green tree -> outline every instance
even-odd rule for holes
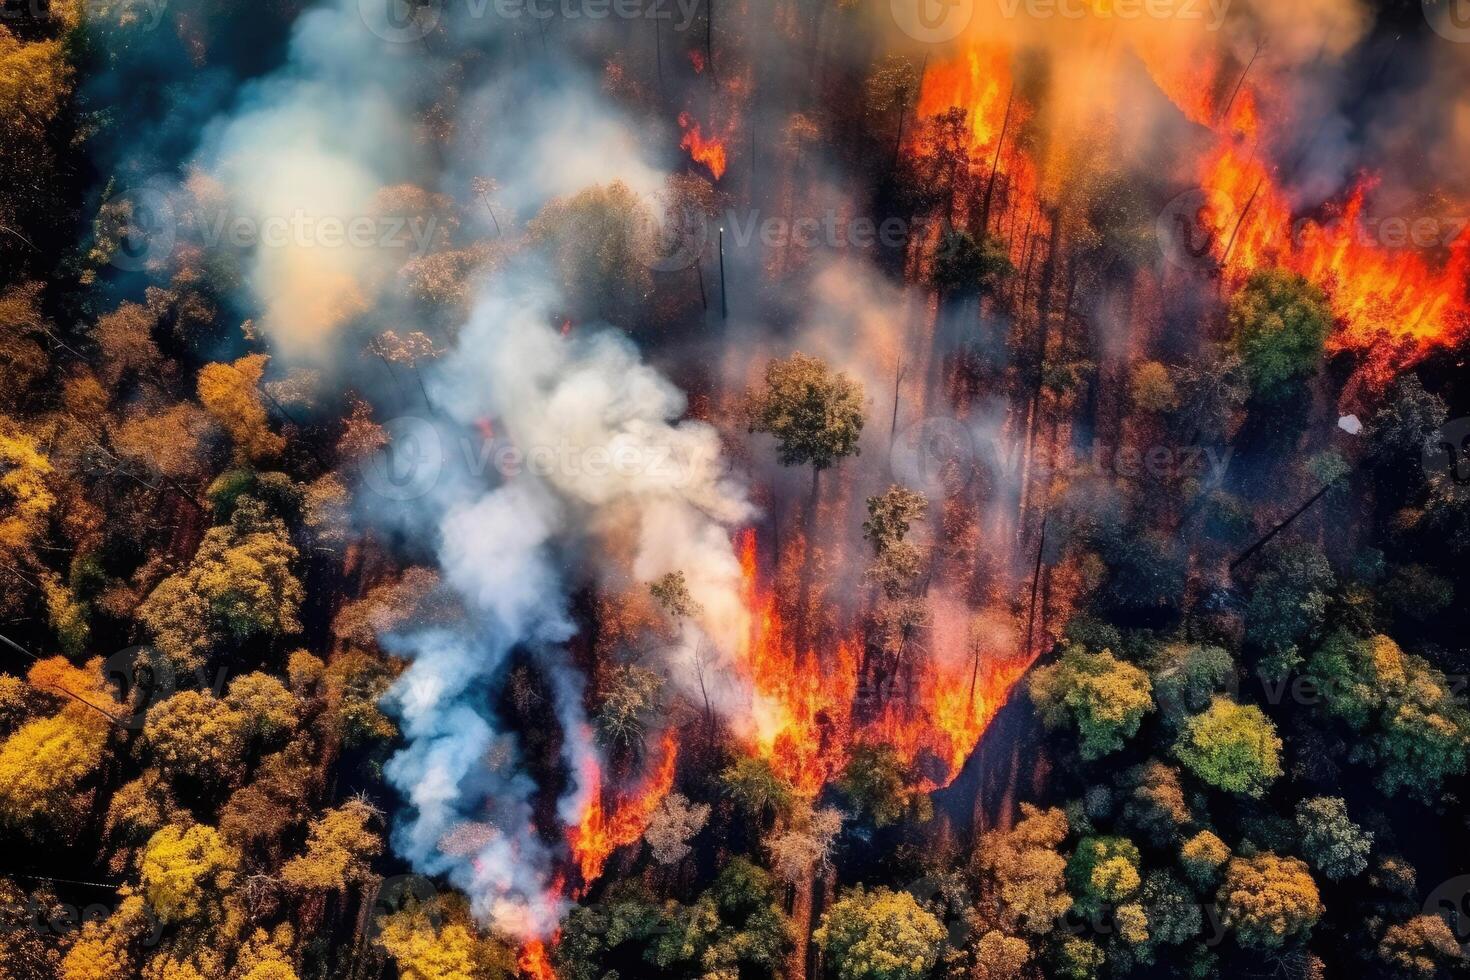
[[[1335,584],[1334,572],[1319,548],[1309,544],[1296,544],[1271,551],[1262,572],[1256,577],[1246,611],[1247,639],[1262,651],[1261,668],[1272,679],[1284,678],[1302,662],[1299,646],[1314,639],[1324,622],[1329,594]]]
[[[976,236],[965,230],[947,229],[941,233],[931,272],[932,285],[944,295],[960,296],[971,295],[993,295],[1014,271],[1006,245],[1003,241],[987,234]]]
[[[922,816],[928,802],[928,794],[916,793],[906,784],[904,763],[896,749],[888,745],[858,745],[854,750],[836,785],[856,806],[859,812],[870,815],[876,827],[882,828],[898,822],[914,806],[919,807]]]
[[[1175,745],[1175,753],[1196,776],[1216,788],[1255,797],[1261,796],[1269,784],[1282,774],[1279,756],[1282,745],[1274,726],[1258,707],[1241,705],[1223,697],[1216,697],[1206,711],[1190,718]]]
[[[1148,675],[1139,668],[1117,659],[1107,650],[1093,654],[1076,645],[1066,648],[1058,663],[1034,669],[1029,682],[1029,693],[1043,723],[1049,728],[1075,727],[1080,737],[1079,752],[1083,759],[1093,760],[1122,748],[1126,739],[1136,733],[1144,715],[1154,707]]]
[[[1232,344],[1243,360],[1247,378],[1255,398],[1264,403],[1279,402],[1293,391],[1296,383],[1315,373],[1321,360],[1324,343],[1332,327],[1332,316],[1325,294],[1298,274],[1282,270],[1263,270],[1253,274],[1231,299],[1228,314],[1233,333]]]
[[[936,963],[945,932],[939,919],[925,909],[907,892],[895,892],[882,888],[869,892],[859,886],[850,890],[823,914],[821,925],[812,935],[816,943],[829,958],[839,980],[923,980]]]
[[[777,439],[779,460],[784,465],[811,465],[815,476],[844,457],[859,453],[858,443],[864,424],[863,391],[860,385],[840,373],[834,374],[822,360],[797,352],[785,360],[773,359],[767,365],[762,389],[749,395],[747,410],[749,431],[769,433]]]
[[[1180,859],[1181,866],[1189,880],[1201,889],[1211,888],[1218,879],[1218,871],[1231,857],[1231,850],[1213,831],[1201,830],[1182,844]]]
[[[1321,703],[1328,715],[1341,719],[1354,734],[1349,759],[1376,767],[1376,784],[1388,796],[1404,791],[1426,802],[1434,800],[1446,779],[1465,771],[1470,744],[1470,712],[1458,699],[1449,680],[1421,657],[1405,653],[1390,637],[1380,635],[1367,639],[1337,630],[1324,641],[1308,662],[1308,674],[1323,692]]]
[[[751,755],[738,759],[723,771],[720,778],[726,794],[751,816],[758,819],[786,810],[791,805],[794,795],[793,787],[776,773],[768,761]]]
[[[1357,875],[1366,868],[1374,836],[1364,831],[1349,818],[1343,798],[1322,796],[1300,801],[1296,808],[1296,822],[1301,833],[1302,854],[1315,869],[1330,880],[1339,880]]]
[[[1135,844],[1125,838],[1114,836],[1088,836],[1081,840],[1067,865],[1066,874],[1069,889],[1076,898],[1078,909],[1089,916],[1110,907],[1115,907],[1134,895],[1142,884],[1140,852]]]
[[[1266,852],[1252,857],[1231,858],[1217,897],[1226,927],[1234,930],[1238,940],[1243,946],[1259,949],[1275,949],[1308,932],[1324,912],[1316,886],[1304,862]]]

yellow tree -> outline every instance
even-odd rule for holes
[[[235,445],[236,454],[241,462],[253,462],[275,456],[285,448],[285,439],[271,431],[263,403],[260,383],[269,358],[265,355],[255,354],[243,357],[231,364],[215,363],[206,365],[200,370],[197,381],[198,396],[205,409],[230,435]]]

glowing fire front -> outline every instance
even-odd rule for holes
[[[892,746],[907,765],[919,772],[914,788],[927,792],[952,783],[1026,665],[1013,658],[980,657],[952,662],[935,655],[911,658],[901,680],[864,694],[862,640],[856,634],[814,649],[800,646],[774,589],[760,575],[755,531],[741,531],[737,541],[747,605],[752,611],[749,635],[737,651],[736,666],[752,693],[750,751],[766,761],[803,796],[813,797],[841,774],[857,744]]]

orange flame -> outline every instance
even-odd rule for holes
[[[911,767],[927,756],[934,760],[915,784],[923,792],[943,788],[956,778],[1014,683],[1024,674],[1025,660],[946,662],[938,656],[916,657],[908,669],[916,676],[880,696],[881,705],[870,721],[855,716],[859,698],[862,643],[857,635],[840,640],[822,652],[800,648],[783,618],[775,591],[759,579],[756,532],[748,528],[736,538],[747,606],[752,610],[750,635],[739,649],[735,664],[753,692],[751,750],[804,796],[814,797],[845,768],[854,744],[891,745]]]
[[[1254,271],[1278,266],[1296,272],[1325,291],[1339,326],[1328,342],[1329,351],[1353,350],[1370,354],[1370,375],[1381,383],[1439,347],[1454,348],[1470,334],[1470,306],[1465,293],[1470,268],[1470,235],[1460,229],[1452,241],[1437,243],[1448,251],[1445,261],[1433,262],[1429,250],[1397,247],[1376,239],[1363,216],[1366,198],[1377,181],[1369,177],[1356,182],[1340,205],[1323,209],[1321,217],[1295,219],[1289,197],[1265,162],[1256,139],[1263,125],[1256,89],[1239,83],[1230,89],[1227,113],[1217,113],[1202,94],[1212,91],[1210,83],[1196,71],[1184,74],[1146,58],[1161,89],[1189,119],[1214,129],[1218,143],[1199,165],[1199,181],[1209,200],[1199,220],[1211,237],[1211,250],[1227,282],[1237,286]]]
[[[684,131],[680,146],[689,152],[693,160],[706,166],[717,181],[726,172],[727,160],[725,141],[717,137],[706,137],[703,133],[701,126],[688,112],[681,112],[678,117],[680,126]]]
[[[583,891],[600,877],[608,859],[617,848],[637,841],[647,828],[654,812],[673,786],[678,747],[672,733],[667,733],[661,743],[659,761],[642,786],[617,803],[609,814],[602,806],[602,771],[594,762],[583,776],[589,783],[588,803],[579,823],[568,830],[568,841],[581,873]]]
[[[533,939],[528,941],[523,947],[519,956],[517,965],[520,972],[528,980],[557,980],[556,974],[551,964],[545,943],[540,940]]]

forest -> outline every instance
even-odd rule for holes
[[[1443,980],[1470,975],[1470,459],[1470,25],[1453,0],[0,0],[0,980],[1122,980],[1130,977]]]

